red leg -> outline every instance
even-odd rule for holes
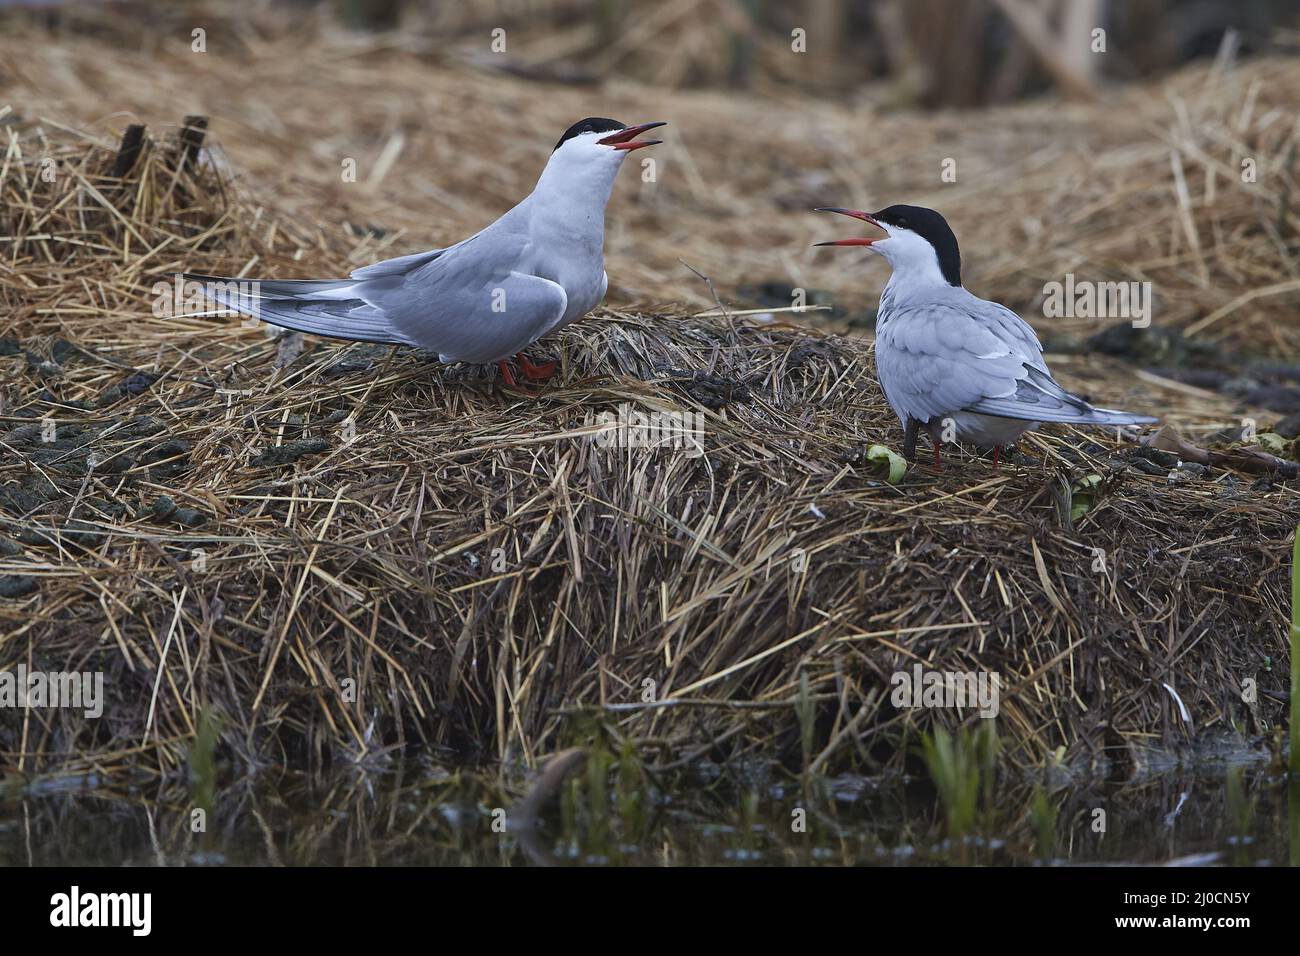
[[[508,363],[504,360],[496,362],[506,384],[511,387],[516,387],[516,382],[510,369]]]
[[[550,378],[556,370],[557,362],[553,361],[538,365],[533,364],[522,352],[516,355],[516,359],[526,377],[534,381],[543,381]]]
[[[998,470],[999,457],[1001,450],[1001,446],[995,446],[992,461],[992,467],[995,472]]]
[[[941,465],[939,444],[937,440],[932,440],[932,445],[934,461],[934,466],[936,470],[941,470]]]

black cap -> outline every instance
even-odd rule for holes
[[[601,117],[589,117],[579,121],[568,128],[557,143],[555,149],[559,148],[562,144],[580,134],[592,132],[611,132],[627,128],[625,124],[613,119]]]
[[[943,216],[933,209],[909,205],[893,205],[871,215],[877,221],[911,231],[926,239],[935,249],[941,271],[947,281],[954,286],[961,286],[961,264],[959,248],[955,235]]]

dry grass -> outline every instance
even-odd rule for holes
[[[1283,659],[1285,537],[1300,513],[1294,489],[1251,490],[1239,477],[1177,485],[1134,471],[1121,450],[1068,435],[1034,438],[1023,461],[1001,475],[970,459],[940,477],[918,471],[894,488],[856,459],[864,443],[897,435],[873,379],[867,343],[742,322],[610,311],[557,338],[561,383],[538,401],[501,393],[481,369],[436,366],[415,353],[322,344],[278,370],[276,343],[231,321],[151,316],[147,277],[187,266],[215,271],[253,258],[275,274],[308,255],[337,272],[353,249],[267,217],[254,229],[252,210],[216,177],[177,171],[178,148],[149,145],[124,187],[105,177],[113,150],[65,146],[56,183],[40,185],[35,159],[16,147],[5,175],[6,297],[17,298],[23,349],[9,357],[0,525],[22,548],[2,569],[35,587],[0,604],[5,634],[0,665],[105,671],[111,701],[102,722],[68,711],[4,717],[0,747],[19,769],[87,761],[106,768],[133,756],[176,768],[204,706],[226,714],[226,745],[252,759],[360,755],[408,740],[532,763],[553,744],[565,711],[609,704],[628,733],[671,747],[797,747],[800,674],[808,676],[802,714],[817,721],[818,762],[860,759],[904,728],[881,690],[890,673],[917,660],[948,669],[998,671],[1009,684],[1003,731],[1031,754],[1063,744],[1097,749],[1112,736],[1183,733],[1162,682],[1176,687],[1201,729],[1238,715],[1228,702],[1242,676],[1260,675],[1262,656]],[[707,455],[599,449],[592,440],[593,414],[622,404],[706,413]],[[1096,507],[1071,527],[1067,488],[1089,473],[1105,479]],[[671,703],[640,706],[646,679]],[[39,421],[57,422],[57,440],[41,441]],[[79,290],[103,306],[74,305],[68,291]],[[1094,572],[1092,547],[1106,550],[1106,571]]]
[[[1239,702],[1243,677],[1275,692],[1285,683],[1286,549],[1300,512],[1295,486],[1228,472],[1170,484],[1169,462],[1103,435],[1047,429],[1000,475],[973,457],[891,487],[860,456],[865,445],[901,437],[874,381],[869,341],[779,324],[614,307],[542,344],[563,360],[562,373],[539,401],[502,391],[491,371],[439,366],[412,352],[315,343],[283,368],[278,344],[232,320],[153,316],[151,285],[179,270],[266,275],[328,274],[453,235],[377,240],[338,226],[372,204],[393,220],[481,221],[526,187],[523,161],[401,170],[325,216],[292,170],[271,176],[276,147],[234,124],[232,154],[286,193],[282,201],[179,162],[174,142],[149,144],[124,183],[111,178],[117,137],[59,128],[48,119],[9,125],[0,169],[0,398],[0,537],[17,544],[0,555],[0,668],[104,670],[109,703],[99,722],[71,712],[0,710],[0,759],[13,768],[180,769],[203,708],[223,713],[223,748],[251,761],[362,757],[408,742],[533,764],[570,733],[569,715],[594,709],[668,760],[762,749],[822,768],[894,761],[917,723],[959,715],[898,713],[887,700],[888,675],[917,661],[946,670],[994,670],[1004,677],[1001,729],[1020,760],[1063,747],[1078,761],[1227,724],[1262,731],[1281,711],[1270,696],[1249,708]],[[980,136],[1032,138],[1012,121],[1034,118],[1042,174],[1005,183],[1015,239],[968,245],[986,286],[1024,287],[1032,270],[1073,250],[1169,276],[1157,290],[1197,318],[1290,268],[1295,212],[1221,181],[1217,200],[1181,206],[1169,187],[1167,146],[1120,147],[1062,203],[1050,199],[1098,159],[1070,151],[1075,139],[1115,135],[1080,112],[1024,109],[998,133],[900,118],[895,128],[942,149],[955,138],[993,164]],[[810,192],[854,202],[852,180],[894,197],[911,172],[847,167],[847,155],[820,152],[833,110],[782,111],[771,127],[791,148],[734,156],[707,122],[725,103],[705,96],[684,98],[696,173],[663,178],[634,215],[624,194],[610,264],[617,300],[688,298],[702,282],[666,283],[678,254],[730,288],[776,257],[831,276],[790,237],[806,230],[772,208],[780,171],[830,169]],[[1081,357],[1060,366],[1069,384],[1191,426],[1230,423],[1234,411],[1193,390],[1138,380]],[[704,413],[706,455],[596,448],[593,416],[623,405]],[[444,97],[464,80],[361,52],[340,64],[360,113],[380,90],[398,106],[372,128],[379,143],[430,80]],[[110,56],[77,57],[73,40],[68,75],[48,87],[116,89],[125,103],[169,96]],[[1294,345],[1295,330],[1274,322],[1283,295],[1246,302],[1204,329],[1242,343]],[[403,148],[439,157],[506,122],[486,109],[478,131],[413,132]],[[541,136],[575,107],[546,99],[515,142]],[[1073,490],[1090,474],[1102,478],[1092,509],[1072,522]],[[1255,136],[1280,150],[1295,138],[1277,117]],[[500,104],[515,82],[485,77],[476,95]],[[1232,116],[1241,103],[1226,91],[1198,115]],[[1053,227],[1029,229],[1013,212],[1031,205]],[[1262,63],[1252,76],[1296,76],[1294,63]],[[1281,88],[1269,83],[1255,94],[1254,124]],[[248,96],[243,74],[222,77],[231,97]],[[290,131],[326,115],[281,113]],[[1186,725],[1164,683],[1173,687],[1193,717]],[[974,187],[959,186],[952,205],[973,204]],[[14,47],[4,39],[0,61],[12,73]],[[42,441],[40,422],[53,419],[57,439]],[[731,201],[754,216],[716,215]],[[445,172],[444,193],[419,188]],[[660,703],[641,703],[649,679]]]

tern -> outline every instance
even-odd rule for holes
[[[962,287],[958,241],[943,216],[930,208],[896,204],[873,214],[834,206],[814,210],[850,216],[881,228],[886,238],[854,238],[815,244],[819,246],[865,246],[884,257],[893,272],[881,296],[876,326],[875,354],[879,382],[905,430],[904,457],[914,462],[918,429],[925,428],[931,436],[935,466],[940,467],[939,443],[944,433],[992,450],[994,469],[1003,448],[1042,422],[1113,426],[1155,423],[1155,418],[1094,406],[1061,388],[1048,370],[1036,332],[1012,310],[976,296]]]
[[[347,279],[299,280],[248,280],[188,274],[184,278],[204,283],[206,295],[227,309],[291,330],[347,340],[409,345],[437,352],[441,361],[498,365],[507,384],[516,385],[506,360],[515,355],[528,379],[546,379],[556,364],[534,365],[522,354],[526,346],[586,315],[603,300],[608,282],[603,259],[605,209],[622,162],[631,151],[661,143],[636,137],[667,123],[653,122],[631,125],[603,117],[588,117],[571,126],[558,141],[532,192],[488,227],[454,245],[382,261],[354,271]]]

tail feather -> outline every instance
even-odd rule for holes
[[[185,280],[201,282],[208,298],[223,308],[291,330],[346,340],[394,344],[415,344],[394,326],[384,312],[356,295],[353,289],[359,284],[352,280],[248,280],[187,274]]]
[[[1156,418],[1112,409],[1096,407],[1063,389],[1043,368],[1026,365],[1027,375],[1018,381],[1014,393],[1004,396],[983,398],[965,410],[1019,420],[1106,426],[1150,424],[1157,422]]]
[[[1006,418],[1029,421],[1091,425],[1135,425],[1157,423],[1157,418],[1118,410],[1088,406],[1082,409],[1074,406],[1051,407],[1046,405],[1021,402],[1011,398],[999,399],[985,399],[970,406],[965,410]]]
[[[1159,422],[1156,417],[1105,408],[1093,407],[1091,416],[1078,422],[1082,424],[1117,425],[1132,425],[1153,424]]]

